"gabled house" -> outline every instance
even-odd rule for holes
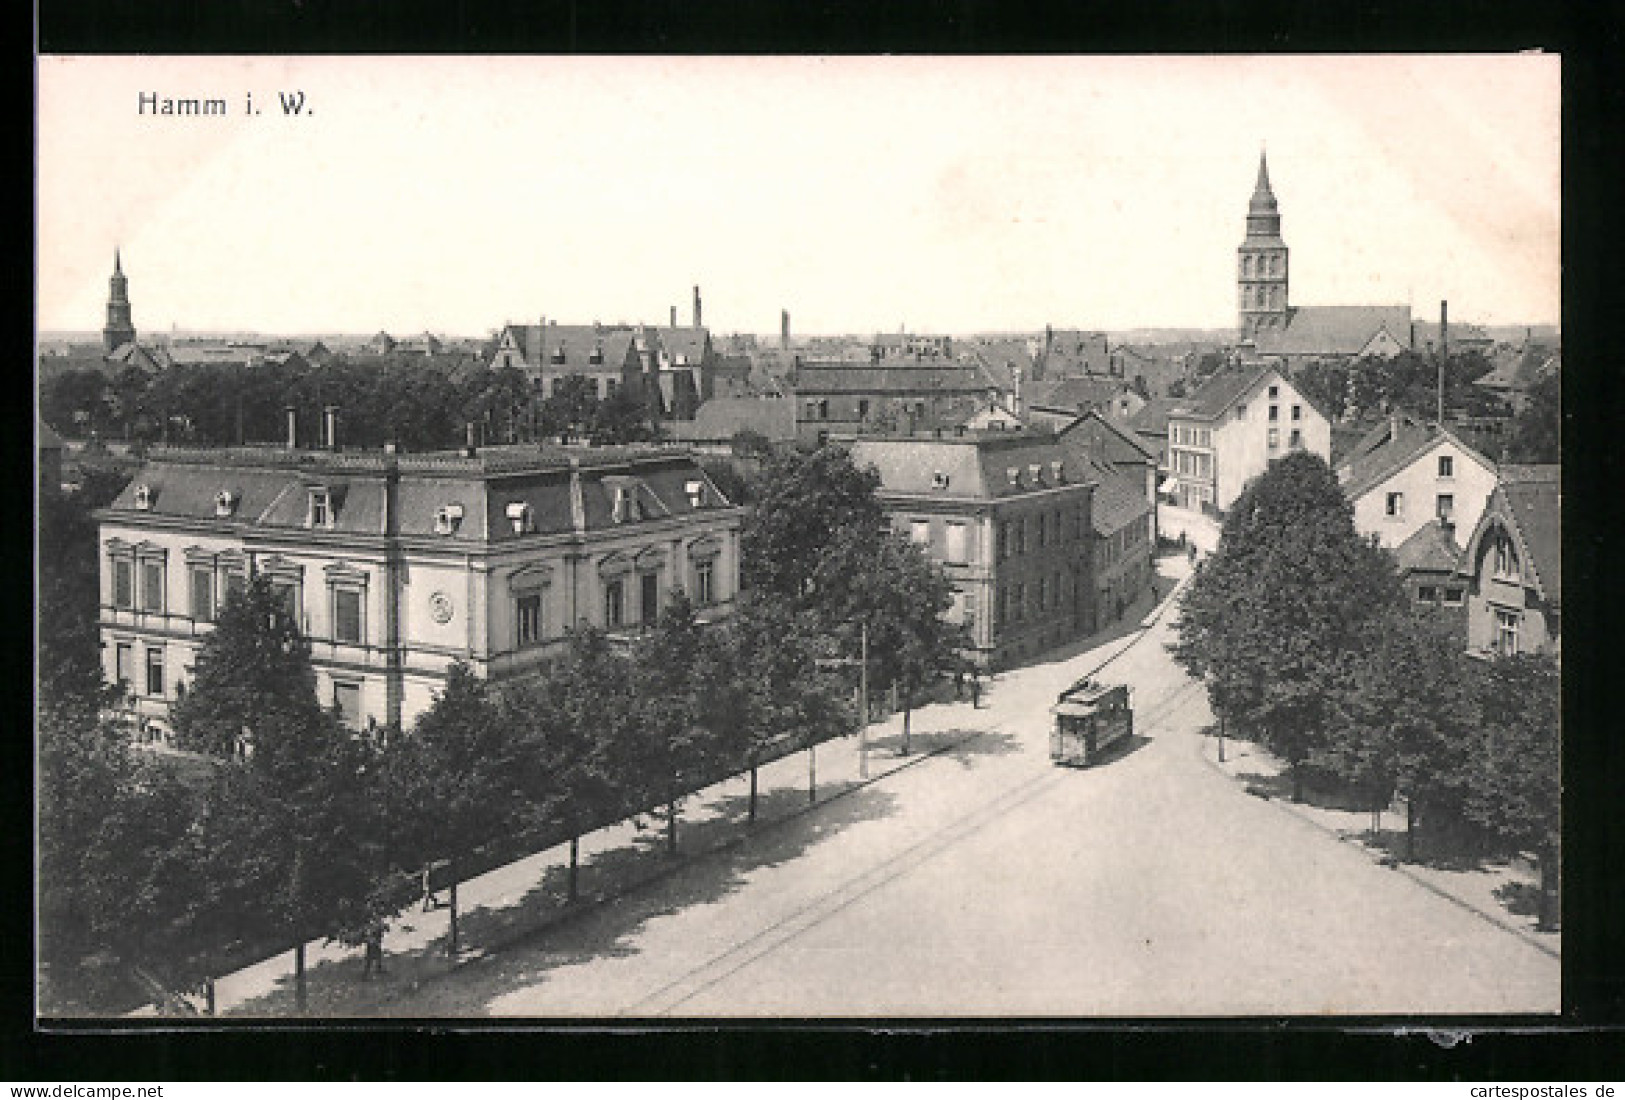
[[[1174,502],[1185,508],[1213,513],[1227,510],[1250,479],[1263,472],[1271,461],[1295,450],[1306,450],[1330,461],[1330,423],[1327,417],[1273,365],[1246,371],[1221,371],[1170,411],[1168,422],[1168,468]]]
[[[1500,479],[1466,545],[1461,566],[1466,580],[1467,649],[1472,654],[1507,654],[1531,652],[1559,652],[1561,628],[1561,471],[1558,465],[1520,466],[1505,465],[1500,469]]]
[[[1496,483],[1496,465],[1458,437],[1453,431],[1397,414],[1384,426],[1374,429],[1337,468],[1338,479],[1353,506],[1355,527],[1362,534],[1377,536],[1379,544],[1391,549],[1401,545],[1420,529],[1438,519],[1452,529],[1473,530]]]
[[[1465,645],[1465,581],[1461,574],[1462,549],[1455,540],[1455,528],[1434,519],[1421,526],[1408,538],[1392,551],[1407,600],[1417,610],[1429,610],[1448,615],[1463,629],[1462,640]]]

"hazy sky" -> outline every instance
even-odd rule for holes
[[[1227,327],[1236,320],[1235,256],[1263,144],[1291,255],[1293,304],[1411,304],[1426,317],[1447,297],[1453,318],[1491,323],[1555,322],[1560,314],[1559,59],[1551,54],[1435,57],[1021,58],[281,58],[41,57],[38,62],[38,323],[42,329],[100,329],[114,247],[121,247],[137,328],[483,334],[507,321],[665,321],[673,304],[686,324],[695,283],[713,330],[775,332],[784,307],[796,333],[1165,326]],[[225,117],[155,117],[138,113],[142,96],[224,99]],[[285,116],[277,92],[304,91],[304,113]]]

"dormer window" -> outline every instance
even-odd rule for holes
[[[1007,477],[1009,484],[1013,487],[1019,487],[1021,484],[1021,472],[1019,467],[1009,467],[1007,470]]]
[[[685,492],[691,507],[696,508],[701,508],[705,501],[704,482],[697,479],[685,481]]]
[[[222,489],[215,496],[215,514],[220,517],[228,517],[233,514],[238,504],[239,496],[234,490]]]
[[[464,515],[463,505],[454,503],[442,506],[436,510],[434,521],[434,533],[441,535],[450,535],[455,533],[459,528]]]
[[[1053,460],[1050,464],[1051,474],[1053,481],[1057,484],[1061,484],[1064,480],[1064,463],[1060,460]]]
[[[596,365],[601,365],[604,360],[603,350],[601,345],[594,347],[589,356],[589,363]]]
[[[535,529],[534,513],[530,505],[524,502],[513,502],[507,505],[505,513],[514,534],[534,533]]]
[[[133,498],[134,506],[139,510],[150,510],[152,506],[152,492],[149,486],[145,484],[139,484],[134,489]]]
[[[1029,477],[1035,486],[1043,484],[1042,473],[1042,466],[1037,463],[1029,464],[1028,471]]]
[[[331,528],[333,524],[333,510],[330,490],[324,487],[312,487],[309,493],[308,526],[314,528]]]
[[[641,518],[635,491],[631,486],[617,486],[614,491],[614,500],[612,518],[614,523],[622,523]]]
[[[949,488],[950,482],[950,477],[947,473],[940,471],[933,472],[932,483],[933,489],[940,490],[945,490]]]

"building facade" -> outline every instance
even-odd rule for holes
[[[1375,536],[1383,547],[1396,549],[1429,523],[1439,521],[1451,530],[1473,531],[1496,484],[1496,465],[1458,438],[1452,431],[1433,425],[1411,423],[1396,415],[1392,418],[1388,442],[1339,466],[1338,477],[1352,504],[1356,529],[1362,534]]]
[[[1557,465],[1502,466],[1500,479],[1467,543],[1461,563],[1466,582],[1467,649],[1474,654],[1506,654],[1560,651],[1561,623],[1561,470]]]
[[[1279,370],[1268,366],[1248,372],[1227,371],[1214,375],[1199,391],[1169,410],[1167,463],[1173,500],[1181,507],[1218,514],[1226,511],[1250,480],[1265,470],[1270,462],[1295,450],[1306,450],[1330,461],[1330,422]]]
[[[1092,483],[1083,465],[1046,433],[1023,431],[966,432],[960,434],[865,437],[851,444],[852,459],[860,467],[873,467],[881,477],[879,496],[896,529],[914,539],[948,572],[956,592],[949,616],[969,630],[971,658],[984,668],[1000,669],[1091,631],[1094,621]]]
[[[489,679],[530,674],[562,652],[567,630],[582,624],[627,632],[652,619],[678,589],[684,590],[708,618],[728,612],[738,589],[740,511],[722,496],[689,454],[671,449],[514,447],[438,454],[349,453],[279,449],[157,450],[115,502],[98,513],[102,557],[100,627],[106,677],[127,686],[135,714],[161,730],[225,599],[252,575],[265,575],[286,601],[310,642],[321,700],[353,724],[409,722],[430,705],[452,661],[463,660]]]

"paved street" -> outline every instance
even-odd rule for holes
[[[1133,683],[1138,737],[1120,757],[1087,771],[1056,768],[1047,761],[1048,708],[1059,690],[1123,643],[1002,675],[979,711],[962,704],[930,706],[917,717],[920,731],[976,728],[980,733],[959,747],[857,789],[575,919],[548,929],[378,1008],[386,1014],[419,1016],[793,1016],[1102,1015],[1541,1012],[1558,1009],[1559,963],[1525,941],[1415,883],[1223,775],[1201,757],[1202,729],[1210,720],[1203,695],[1167,658],[1168,623],[1160,621],[1101,675]],[[889,731],[877,739],[883,754],[895,740]]]

